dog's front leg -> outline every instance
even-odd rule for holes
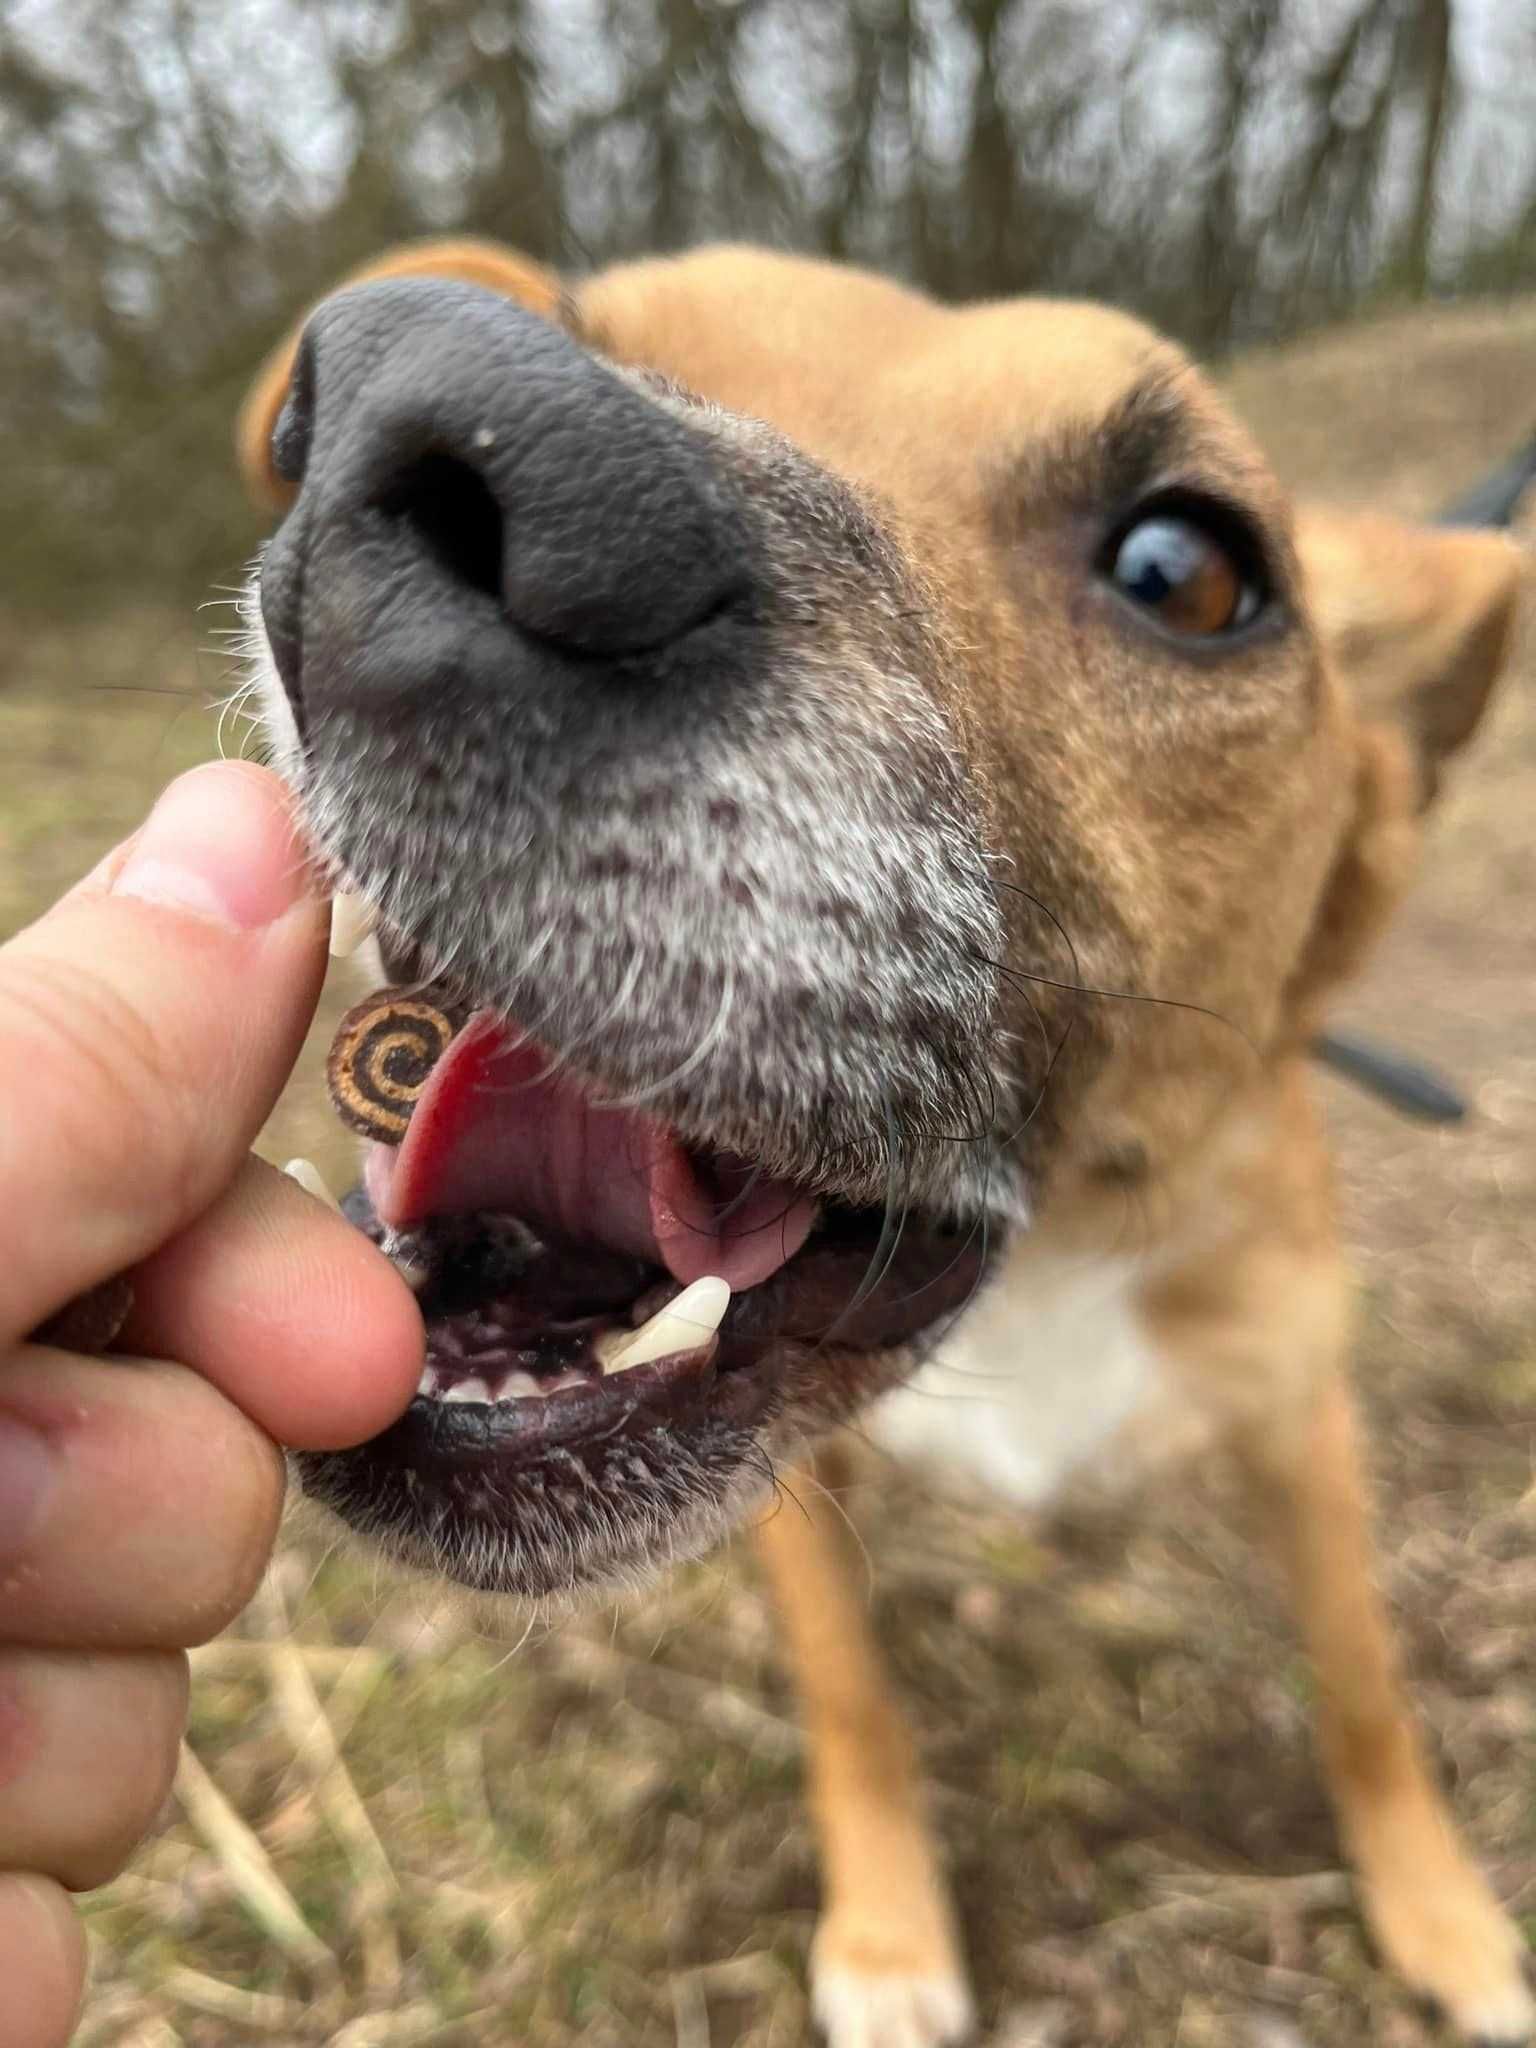
[[[1356,1868],[1365,1911],[1385,1957],[1417,1993],[1431,2000],[1469,2040],[1487,2048],[1527,2042],[1536,2030],[1536,2009],[1526,1986],[1524,1946],[1469,1857],[1428,1768],[1409,1703],[1397,1675],[1392,1631],[1375,1580],[1363,1475],[1350,1396],[1340,1377],[1331,1374],[1299,1429],[1257,1431],[1239,1447],[1261,1499],[1319,1683],[1320,1746],[1345,1845]]]
[[[822,1861],[824,1901],[811,1962],[814,2012],[831,2048],[944,2048],[967,2037],[973,2026],[972,2007],[939,1857],[924,1817],[911,1742],[874,1640],[844,1513],[832,1493],[842,1480],[840,1461],[823,1451],[814,1468],[789,1474],[781,1501],[758,1528],[756,1541],[775,1596],[807,1731],[809,1793]]]

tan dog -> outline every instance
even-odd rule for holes
[[[310,1490],[405,1555],[478,1585],[546,1596],[636,1578],[757,1510],[780,1460],[850,1415],[901,1456],[1028,1506],[1217,1444],[1238,1458],[1259,1501],[1319,1678],[1323,1761],[1370,1922],[1387,1960],[1477,2041],[1523,2042],[1533,2027],[1520,1943],[1464,1851],[1425,1766],[1374,1580],[1347,1371],[1351,1300],[1305,1056],[1321,1017],[1401,894],[1443,762],[1474,728],[1507,651],[1517,591],[1517,557],[1500,537],[1291,510],[1254,447],[1180,352],[1119,313],[1041,300],[951,309],[865,273],[735,248],[624,267],[567,288],[528,261],[473,243],[392,255],[267,366],[241,423],[244,467],[269,501],[297,500],[265,560],[261,668],[274,745],[341,888],[377,909],[390,981],[446,980],[476,1017],[420,1097],[403,1145],[371,1150],[363,1224],[425,1269],[431,1363],[408,1419],[364,1452],[305,1462]],[[972,2013],[959,1944],[902,1729],[826,1497],[812,1489],[760,1528],[808,1720],[826,1899],[813,1961],[816,2011],[835,2048],[922,2048],[963,2038]]]

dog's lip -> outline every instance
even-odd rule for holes
[[[718,1346],[714,1343],[542,1397],[526,1397],[489,1404],[457,1404],[417,1397],[398,1421],[366,1446],[371,1459],[428,1477],[436,1470],[459,1478],[479,1467],[509,1477],[569,1461],[593,1443],[609,1448],[624,1437],[666,1425],[682,1433],[698,1422],[750,1424],[769,1403],[778,1375],[761,1361],[750,1367],[721,1371]]]

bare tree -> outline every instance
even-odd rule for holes
[[[1375,298],[1536,281],[1536,11],[1529,0],[1004,0],[371,0],[261,0],[232,11],[184,0],[0,0],[0,314],[6,337],[0,515],[8,552],[0,594],[12,605],[154,582],[180,599],[236,567],[253,534],[223,456],[227,423],[249,365],[293,308],[387,241],[441,230],[488,232],[574,268],[728,233],[870,261],[952,296],[1039,288],[1104,296],[1140,310],[1207,353],[1314,322]]]

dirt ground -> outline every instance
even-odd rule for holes
[[[81,2043],[100,2048],[332,2042],[336,2047],[783,2048],[807,2038],[803,1970],[817,1883],[798,1795],[799,1747],[762,1597],[740,1551],[689,1570],[649,1601],[524,1640],[516,1618],[457,1607],[297,1524],[257,1609],[197,1659],[192,1754],[163,1832],[90,1907],[98,1964]],[[1036,1526],[938,1507],[891,1477],[862,1505],[875,1609],[918,1731],[994,2048],[1423,2047],[1435,2034],[1370,1965],[1308,1741],[1308,1682],[1273,1587],[1227,1516],[1215,1473],[1095,1526]],[[1427,1135],[1328,1081],[1369,1312],[1360,1375],[1374,1423],[1386,1575],[1442,1769],[1499,1889],[1536,1936],[1536,1489],[1536,916],[1536,633],[1509,690],[1440,813],[1417,901],[1339,1017],[1386,1033],[1458,1075],[1477,1108],[1465,1130]],[[0,930],[16,924],[83,868],[175,768],[210,751],[221,664],[197,628],[150,618],[0,640]],[[1398,318],[1244,362],[1230,382],[1288,479],[1312,491],[1422,511],[1467,482],[1536,421],[1536,301]],[[308,1151],[341,1173],[346,1149],[319,1108],[312,1057],[273,1123],[270,1152]]]

